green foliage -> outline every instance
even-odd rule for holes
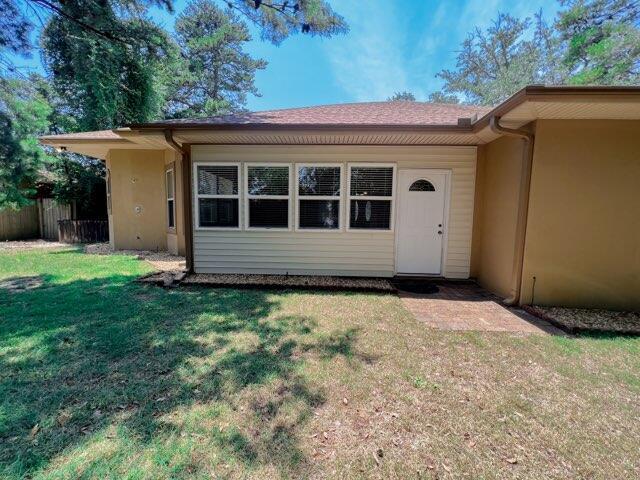
[[[540,83],[555,85],[569,84],[586,85],[604,84],[615,85],[634,85],[640,83],[640,3],[636,0],[560,0],[562,9],[552,27],[542,20],[541,12],[535,17],[535,24],[528,19],[517,19],[508,15],[501,14],[486,32],[477,29],[463,42],[455,70],[444,70],[437,75],[445,81],[444,92],[462,95],[467,102],[489,105],[499,103],[526,85]]]
[[[529,84],[547,82],[555,76],[563,76],[548,62],[557,47],[557,41],[553,38],[551,30],[544,22],[540,14],[536,16],[535,27],[529,18],[519,19],[507,14],[499,14],[497,18],[487,30],[483,31],[477,28],[466,38],[458,55],[456,70],[444,70],[437,74],[445,83],[443,91],[449,94],[462,94],[467,102],[492,105],[503,101],[519,89]],[[533,38],[528,38],[532,25],[534,29]]]
[[[103,194],[104,190],[106,172],[104,163],[102,161],[70,153],[61,153],[50,169],[54,176],[53,196],[61,203],[70,203],[74,200],[78,208],[82,210],[92,212],[92,218],[99,218],[101,213],[94,206],[96,196]]]
[[[291,35],[298,32],[306,34],[327,37],[348,32],[348,26],[342,17],[333,11],[327,0],[295,0],[289,1],[267,0],[224,0],[229,8],[236,9],[261,28],[262,38],[278,44]]]
[[[413,93],[407,91],[403,91],[401,92],[395,92],[391,97],[387,98],[387,101],[416,101],[416,99]]]
[[[0,0],[0,41],[0,70],[13,70],[13,65],[9,58],[6,56],[5,52],[27,56],[30,51],[30,44],[29,37],[33,27],[27,18],[20,14],[20,10],[14,0]]]
[[[561,4],[567,9],[560,13],[556,26],[560,38],[566,47],[562,58],[564,66],[571,72],[569,83],[581,85],[596,84],[637,84],[640,80],[640,2],[633,0],[561,0]]]
[[[44,134],[57,133],[73,130],[75,125],[72,119],[59,110],[61,102],[45,79],[37,75],[31,75],[28,80],[18,79],[5,80],[0,91],[0,137],[0,208],[18,208],[29,203],[39,183],[52,185],[54,197],[59,201],[65,203],[76,201],[80,209],[92,210],[92,202],[104,187],[104,167],[102,162],[74,154],[58,153],[49,148],[43,148],[38,142],[37,137]]]
[[[218,8],[212,0],[195,0],[189,4],[177,20],[175,25],[176,39],[181,51],[181,61],[176,64],[178,68],[172,78],[167,103],[164,109],[166,117],[189,117],[210,116],[240,109],[245,105],[247,93],[259,95],[254,83],[255,72],[266,67],[266,61],[253,58],[242,51],[243,45],[251,39],[247,26],[233,12],[225,12]]]
[[[63,4],[64,12],[100,30],[110,30],[118,39],[107,41],[104,37],[84,28],[63,16],[53,16],[42,33],[43,58],[48,71],[52,77],[54,87],[59,96],[65,99],[68,113],[76,117],[80,130],[93,130],[111,128],[136,122],[149,121],[159,116],[164,100],[166,75],[164,66],[170,64],[175,51],[169,38],[164,31],[148,20],[138,11],[130,11],[115,3],[97,3],[83,0],[75,0]]]
[[[43,96],[33,88],[29,82],[18,79],[5,79],[0,82],[0,208],[18,208],[29,203],[40,171],[44,165],[53,159],[41,149],[38,143],[37,136],[48,132],[48,119],[51,114],[51,107]]]
[[[435,91],[437,92],[432,92],[429,96],[428,101],[431,103],[457,104],[459,103],[459,99],[456,95],[452,94],[448,94],[440,91]]]

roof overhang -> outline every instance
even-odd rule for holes
[[[99,138],[76,138],[71,136],[59,135],[52,135],[50,136],[44,136],[39,138],[40,143],[44,145],[53,147],[61,151],[69,151],[91,157],[102,159],[106,158],[108,151],[112,149],[120,149],[137,148],[135,143],[123,138],[115,138],[111,139]]]
[[[552,87],[535,85],[524,88],[486,114],[474,124],[474,132],[486,143],[500,137],[490,130],[489,125],[491,117],[499,117],[502,126],[509,128],[519,128],[533,121],[542,120],[640,120],[640,86],[628,86],[576,87],[562,86]]]
[[[195,129],[178,129],[172,130],[174,140],[181,144],[256,145],[417,145],[476,145],[481,140],[469,129],[436,129],[414,128],[393,129],[373,128],[322,128],[314,129],[307,126],[303,128],[285,129],[281,128]],[[157,130],[132,130],[118,133],[133,140],[139,136],[159,139],[161,135]]]
[[[640,87],[560,87],[530,86],[521,90],[473,123],[463,121],[456,125],[422,125],[304,124],[254,124],[250,123],[222,124],[183,123],[178,125],[168,122],[137,124],[113,130],[107,139],[102,131],[92,139],[91,133],[41,137],[41,143],[98,158],[105,158],[110,149],[164,149],[170,147],[165,138],[165,131],[170,130],[175,141],[183,144],[258,145],[482,145],[501,136],[490,129],[489,125],[491,117],[499,117],[502,126],[510,128],[518,128],[531,122],[544,119],[569,120],[605,119],[616,120],[640,120]]]

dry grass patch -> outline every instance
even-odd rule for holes
[[[150,267],[124,256],[91,256],[69,251],[0,255],[0,279],[41,275],[43,285],[20,291],[0,291],[0,474],[4,478],[443,478],[629,478],[640,475],[637,445],[640,441],[640,340],[626,337],[518,337],[507,334],[443,332],[427,329],[410,315],[395,296],[347,293],[285,292],[195,288],[167,290],[132,283]]]

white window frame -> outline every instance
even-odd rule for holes
[[[176,216],[175,193],[176,186],[175,177],[175,172],[174,168],[170,168],[165,171],[165,179],[166,201],[166,205],[167,209],[166,213],[167,223],[167,229],[172,232],[176,232]],[[168,178],[170,172],[171,174],[172,184],[173,196],[169,197],[169,191],[168,187],[169,183]],[[173,225],[169,224],[170,217],[169,210],[169,202],[172,201],[173,219]]]
[[[295,166],[296,173],[295,178],[295,232],[319,232],[328,233],[326,232],[338,233],[343,232],[345,228],[344,215],[344,184],[345,180],[344,175],[345,170],[342,163],[322,163],[307,162],[303,163],[296,163]],[[301,167],[324,167],[339,168],[340,186],[340,191],[338,196],[312,196],[299,194],[299,173]],[[321,228],[301,228],[299,224],[300,220],[300,200],[329,200],[333,201],[337,200],[339,203],[338,214],[339,228],[335,229]]]
[[[369,163],[348,163],[347,187],[348,195],[345,209],[346,213],[346,230],[349,232],[359,232],[363,233],[380,232],[395,232],[395,213],[396,195],[397,173],[397,163]],[[391,197],[379,196],[352,196],[351,191],[351,173],[353,167],[380,167],[393,169],[392,188],[392,193]],[[391,202],[390,209],[390,229],[375,229],[351,228],[350,222],[351,200],[361,200],[363,199],[372,200],[382,200]]]
[[[292,184],[293,180],[292,175],[292,164],[281,162],[261,162],[257,163],[251,162],[244,162],[244,209],[245,213],[244,218],[244,229],[248,231],[292,231],[292,208],[293,188]],[[248,182],[249,178],[248,169],[251,167],[288,167],[288,195],[250,195]],[[250,217],[249,204],[251,199],[287,200],[288,209],[287,216],[288,228],[276,227],[249,227],[249,221]]]
[[[192,184],[193,197],[194,225],[194,230],[217,231],[237,231],[242,230],[242,203],[241,199],[242,187],[242,172],[241,163],[237,162],[221,162],[199,161],[192,164],[193,169]],[[201,227],[199,216],[199,198],[230,199],[238,199],[238,227],[222,227],[218,226],[210,227]],[[238,175],[238,190],[237,194],[199,194],[198,187],[198,166],[236,167]]]

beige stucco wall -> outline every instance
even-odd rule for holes
[[[523,277],[522,299],[524,303],[532,303],[533,277],[536,277],[533,303],[588,307],[606,307],[618,309],[640,309],[640,121],[610,121],[539,121],[537,126]]]
[[[517,138],[503,137],[479,148],[476,182],[476,194],[472,251],[472,273],[481,285],[503,297],[509,296],[514,252],[519,187],[523,156],[523,141]]]
[[[107,157],[107,164],[111,177],[111,212],[109,217],[111,241],[114,249],[167,250],[167,237],[164,176],[165,172],[165,152],[161,150],[111,150]]]

